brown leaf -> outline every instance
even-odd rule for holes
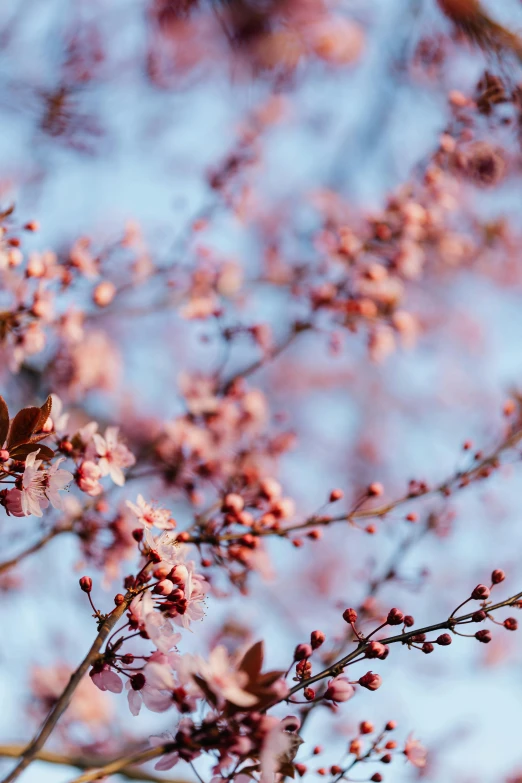
[[[46,402],[41,406],[40,411],[40,416],[36,426],[33,431],[41,431],[44,425],[51,413],[52,405],[52,400],[51,396],[48,396]]]
[[[28,441],[37,426],[41,413],[40,409],[36,407],[29,407],[23,409],[17,413],[12,422],[7,443],[7,447],[9,450]]]
[[[0,395],[0,449],[5,442],[9,428],[9,415],[7,406],[3,398]]]
[[[47,460],[51,460],[54,456],[54,451],[48,447],[44,445],[33,443],[27,443],[16,447],[10,451],[10,455],[13,459],[24,460],[31,452],[39,451],[38,459]]]
[[[259,641],[247,650],[242,659],[239,665],[239,669],[247,673],[249,680],[256,680],[260,674],[263,662],[264,654],[264,645],[263,641]]]
[[[192,677],[204,694],[206,698],[213,706],[217,706],[217,699],[214,693],[210,689],[204,679],[198,675],[192,673]]]

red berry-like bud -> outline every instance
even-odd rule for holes
[[[361,741],[358,739],[353,739],[350,744],[348,753],[358,756],[360,755],[362,747]]]
[[[181,543],[185,543],[189,541],[190,539],[190,535],[189,533],[185,531],[181,531],[177,536],[177,541]]]
[[[451,644],[452,642],[452,638],[450,634],[446,633],[439,635],[436,640],[439,645],[443,646],[447,646]]]
[[[80,578],[79,583],[82,590],[87,593],[90,593],[92,589],[92,580],[89,576],[84,576]]]
[[[0,461],[4,462],[9,459],[9,451],[6,449],[0,449]]]
[[[132,531],[132,536],[138,543],[142,541],[144,533],[144,529],[142,528],[137,528]]]
[[[487,615],[486,614],[483,610],[479,610],[472,615],[472,620],[475,622],[481,622],[485,619]]]
[[[384,491],[384,488],[382,484],[378,482],[374,482],[369,485],[368,490],[367,490],[369,495],[372,496],[376,497],[382,495]]]
[[[121,594],[117,594],[114,598],[114,602],[117,607],[125,602],[125,596]]]
[[[322,747],[320,746],[315,746],[313,749],[313,755],[319,755],[322,751]]]
[[[425,642],[426,638],[426,635],[422,633],[418,633],[410,637],[410,641],[414,643],[421,643]]]
[[[315,693],[314,689],[310,688],[306,688],[303,692],[304,698],[309,701],[313,700],[315,697]]]
[[[376,772],[377,773],[374,773],[370,779],[373,783],[381,783],[382,780],[383,782],[383,777],[380,773]]]
[[[130,679],[131,686],[133,690],[138,691],[144,687],[145,683],[145,676],[141,672],[137,672],[139,673],[134,674]]]
[[[374,731],[374,727],[372,723],[368,721],[364,721],[360,723],[359,730],[361,734],[369,734],[373,732]]]
[[[369,671],[358,680],[359,684],[364,687],[371,691],[375,691],[380,687],[382,683],[382,679],[379,675]]]
[[[393,750],[397,748],[397,742],[392,740],[393,741],[388,741],[385,745],[385,749],[389,750]]]
[[[311,633],[311,637],[310,642],[313,650],[318,649],[324,642],[326,638],[325,634],[321,630],[316,630]]]
[[[371,659],[374,658],[382,658],[386,657],[387,650],[386,646],[381,643],[376,641],[371,641],[366,651],[366,657]]]
[[[387,764],[391,763],[392,759],[392,758],[391,754],[386,754],[380,758],[381,762]]]
[[[514,618],[510,617],[505,619],[503,624],[506,629],[512,631],[516,631],[518,627],[518,621]]]
[[[330,773],[333,775],[338,775],[342,773],[342,769],[340,766],[336,765],[332,765],[330,769]]]
[[[409,615],[405,615],[404,620],[404,625],[407,627],[412,627],[414,624],[414,620],[413,616]]]
[[[307,771],[307,766],[301,763],[296,763],[295,762],[294,767],[300,777],[302,777]]]
[[[493,571],[491,576],[491,580],[493,584],[498,584],[505,580],[505,573],[503,570],[497,569]]]
[[[418,514],[414,512],[411,512],[406,515],[406,520],[410,522],[414,523],[418,521]]]
[[[310,662],[306,659],[298,662],[296,666],[296,676],[300,679],[306,679],[311,676],[312,670],[312,666]]]
[[[344,492],[340,489],[335,489],[331,491],[329,498],[330,503],[332,503],[338,501],[344,497]]]
[[[312,649],[311,645],[307,644],[299,644],[296,648],[294,654],[294,661],[298,661],[303,660],[309,658],[312,654]]]
[[[484,643],[489,643],[492,639],[491,633],[488,629],[483,629],[475,633],[475,638],[481,642]]]
[[[429,654],[433,652],[434,648],[433,644],[429,642],[425,642],[422,646],[422,650],[425,654]]]
[[[386,732],[387,731],[391,731],[395,730],[397,725],[395,721],[388,721],[385,727]]]
[[[134,661],[134,655],[130,653],[127,653],[122,656],[121,660],[124,665],[129,665],[133,663]]]
[[[475,600],[486,600],[490,595],[490,590],[486,585],[480,584],[476,586],[476,587],[471,594],[471,598]]]
[[[348,623],[353,624],[356,622],[357,618],[357,612],[356,610],[352,608],[347,608],[343,613],[343,619]]]
[[[387,618],[387,625],[399,625],[403,623],[404,619],[404,614],[400,610],[396,608],[392,608],[389,612]]]

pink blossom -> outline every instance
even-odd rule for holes
[[[53,506],[58,509],[62,509],[62,500],[58,492],[73,480],[72,474],[68,471],[57,468],[64,458],[60,459],[47,470],[40,470],[43,461],[36,459],[37,451],[28,455],[25,462],[25,468],[22,480],[21,499],[21,505],[24,515],[42,516],[42,509],[47,507],[50,501]]]
[[[111,478],[116,485],[123,486],[125,482],[125,478],[122,468],[130,467],[135,464],[135,456],[118,439],[119,427],[108,427],[105,432],[105,439],[97,433],[92,434],[97,453],[100,457],[99,464],[102,476],[110,475]]]
[[[170,512],[166,509],[156,508],[146,502],[140,493],[137,498],[137,505],[130,501],[126,501],[126,505],[131,509],[141,524],[145,527],[155,527],[159,529],[171,529],[175,527],[175,523],[171,516]]]
[[[110,669],[109,665],[105,664],[101,670],[95,670],[91,671],[90,675],[93,682],[101,691],[109,691],[115,693],[121,693],[123,688],[122,682],[118,674]]]
[[[155,769],[162,771],[169,770],[177,764],[179,760],[179,756],[177,751],[174,751],[165,753],[155,765]],[[165,732],[160,735],[150,737],[149,740],[152,747],[157,747],[171,742],[174,743],[175,739],[174,735],[169,732]]]
[[[18,488],[8,489],[3,503],[8,514],[18,517],[24,517],[25,515],[22,505],[22,493]]]
[[[216,698],[219,706],[224,706],[225,700],[242,707],[252,707],[257,701],[257,697],[243,689],[249,680],[247,674],[234,668],[225,647],[221,645],[216,647],[211,651],[208,662],[199,659],[197,673],[204,679],[208,687],[212,691]]]
[[[338,702],[344,702],[352,698],[355,692],[354,688],[346,677],[339,676],[329,681],[325,694],[325,698],[337,703]]]
[[[414,739],[412,733],[407,738],[405,747],[403,753],[411,764],[420,769],[424,768],[427,763],[427,751],[418,740]]]
[[[161,653],[154,653],[144,667],[143,672],[145,683],[141,689],[135,690],[129,680],[125,685],[128,692],[128,702],[131,713],[135,716],[139,714],[142,702],[150,710],[154,712],[163,712],[169,709],[173,704],[172,692],[176,686],[167,657]]]

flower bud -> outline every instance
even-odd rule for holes
[[[446,633],[439,635],[436,640],[439,645],[443,646],[447,646],[451,644],[452,642],[452,638],[450,634]]]
[[[479,610],[473,614],[471,619],[475,622],[481,622],[485,619],[487,615],[486,614],[483,610]]]
[[[307,644],[299,644],[296,648],[294,654],[294,660],[298,661],[309,658],[312,654],[313,651],[311,645]]]
[[[407,627],[412,627],[414,624],[414,620],[413,616],[409,615],[405,615],[404,618],[404,625]]]
[[[357,612],[356,610],[352,608],[347,608],[343,613],[343,618],[346,622],[350,624],[354,624],[356,622],[357,618]]]
[[[389,612],[387,618],[387,625],[399,625],[403,623],[404,619],[404,614],[400,610],[396,608],[392,608]]]
[[[326,638],[325,634],[321,630],[316,630],[311,633],[310,643],[313,650],[318,649],[324,642]]]
[[[505,619],[503,624],[506,629],[512,631],[516,631],[518,627],[518,621],[514,618],[510,617]]]
[[[489,643],[492,639],[491,632],[487,629],[483,629],[478,631],[475,633],[475,638],[481,642],[484,643]]]
[[[4,462],[9,459],[9,451],[6,449],[0,449],[0,461]]]
[[[315,697],[315,693],[314,689],[310,688],[305,688],[303,692],[304,698],[309,701],[313,700]]]
[[[381,762],[387,764],[391,763],[392,759],[392,758],[391,754],[386,754],[380,758]]]
[[[306,774],[307,770],[307,766],[304,764],[300,763],[296,763],[295,762],[294,767],[300,777],[301,777]]]
[[[344,497],[344,492],[340,489],[335,489],[331,491],[329,498],[330,503],[332,503],[338,501]]]
[[[368,721],[364,721],[360,723],[359,730],[361,734],[369,734],[373,732],[374,731],[374,727],[372,723]]]
[[[103,281],[96,286],[93,293],[93,300],[96,305],[100,307],[106,307],[112,302],[116,294],[116,287],[111,281]]]
[[[354,694],[354,689],[346,677],[338,676],[329,682],[324,698],[336,702],[344,702],[350,699]]]
[[[388,721],[385,727],[386,732],[387,731],[391,731],[395,730],[397,725],[395,721]]]
[[[357,756],[361,753],[362,747],[361,741],[359,739],[355,739],[353,740],[352,740],[349,746],[349,753]]]
[[[358,680],[359,684],[364,687],[371,691],[375,691],[381,686],[382,682],[381,676],[370,671],[369,671]]]
[[[134,661],[134,655],[130,653],[123,654],[121,660],[124,665],[129,665],[133,663]]]
[[[174,584],[169,579],[164,579],[158,582],[154,588],[154,593],[165,596],[173,592],[174,588]]]
[[[475,588],[471,594],[471,598],[475,600],[486,600],[490,595],[490,590],[486,585],[480,584],[475,587]]]
[[[505,580],[505,573],[503,570],[497,569],[493,571],[491,576],[491,580],[493,584],[498,584]]]
[[[433,644],[429,642],[425,642],[422,646],[422,650],[425,654],[429,654],[433,652],[434,648]]]
[[[386,646],[381,643],[376,641],[371,641],[366,651],[366,657],[371,659],[372,658],[382,658],[386,656],[387,649]]]
[[[79,583],[82,590],[87,593],[90,593],[92,589],[92,580],[89,576],[84,576],[80,578]]]
[[[381,783],[382,780],[383,782],[383,777],[380,773],[376,772],[377,773],[374,773],[370,779],[373,783]]]
[[[114,602],[116,606],[118,606],[124,603],[125,599],[125,596],[121,594],[117,594],[114,598]]]
[[[143,528],[137,528],[132,531],[132,537],[138,542],[140,542],[143,538],[144,532]]]
[[[382,495],[384,491],[383,485],[378,482],[374,482],[369,485],[368,490],[367,490],[369,495],[375,497]]]

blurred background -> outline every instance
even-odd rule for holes
[[[284,494],[295,500],[294,522],[321,509],[333,487],[342,488],[347,509],[371,481],[383,483],[385,501],[404,496],[411,478],[435,486],[471,464],[476,450],[489,455],[506,437],[505,403],[522,388],[522,322],[520,61],[511,38],[461,24],[459,3],[424,0],[104,0],[3,1],[0,8],[0,207],[15,203],[19,225],[35,219],[41,228],[23,238],[26,252],[49,252],[81,272],[74,285],[56,288],[41,345],[2,355],[2,394],[12,406],[37,403],[55,391],[78,426],[92,419],[119,424],[137,451],[196,405],[202,393],[193,378],[234,374],[285,343],[295,323],[313,324],[248,376],[248,388],[260,390],[246,442],[261,451],[268,437]],[[375,522],[375,531],[345,524],[325,528],[320,541],[266,540],[266,554],[244,588],[208,568],[213,587],[205,618],[182,652],[264,638],[269,668],[287,668],[295,646],[319,627],[332,642],[343,634],[342,610],[367,600],[373,580],[381,580],[367,612],[398,605],[423,625],[441,620],[495,567],[507,571],[506,596],[522,588],[519,451],[510,449],[492,476],[443,498],[440,492],[411,502]],[[428,657],[401,647],[373,667],[385,680],[378,693],[361,692],[335,714],[316,709],[305,726],[304,762],[315,743],[328,747],[315,768],[336,762],[361,720],[397,721],[401,738],[412,732],[429,749],[429,765],[420,772],[398,758],[384,773],[388,781],[515,781],[522,779],[520,637],[497,628],[489,646],[464,638]],[[94,634],[90,611],[76,584],[82,572],[93,575],[97,603],[107,606],[136,559],[121,530],[116,551],[114,525],[82,545],[75,536],[63,536],[1,577],[0,742],[26,742],[45,713],[46,691],[81,659]],[[48,747],[102,747],[108,753],[176,725],[174,714],[130,716],[124,696],[100,693],[87,680],[83,697]],[[213,496],[200,477],[180,481],[156,470],[107,495],[108,514],[128,531],[124,501],[142,493],[170,508],[181,530]],[[40,519],[0,518],[2,561],[41,537]],[[511,34],[522,29],[522,5],[515,0],[482,5]],[[36,763],[24,774],[26,783],[70,781],[75,770]],[[101,281],[112,283],[116,294],[106,308],[94,292]],[[398,214],[408,214],[408,231],[393,228]],[[5,288],[0,307],[11,307],[13,293]],[[179,767],[175,777],[193,781],[191,770]],[[359,302],[351,318],[345,301]],[[357,293],[344,295],[345,278]],[[344,256],[335,243],[341,228]],[[343,299],[343,314],[331,302]]]

